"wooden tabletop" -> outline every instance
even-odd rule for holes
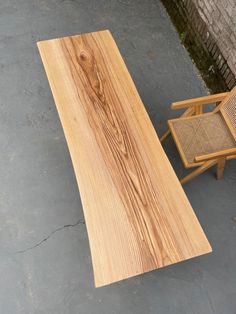
[[[210,252],[211,248],[186,196],[164,152],[129,73],[110,32],[106,31],[97,32],[39,42],[38,45],[43,62],[63,127],[70,152],[81,196],[89,239],[96,287],[101,286]]]

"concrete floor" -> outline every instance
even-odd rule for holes
[[[109,28],[113,34],[135,82],[158,134],[164,133],[166,119],[178,115],[180,112],[171,112],[169,106],[172,101],[206,94],[204,85],[187,53],[180,43],[178,36],[159,0],[138,0],[100,1],[84,0],[1,0],[0,5],[0,215],[0,314],[119,314],[185,314],[236,314],[236,161],[228,162],[224,180],[217,182],[213,175],[213,169],[186,185],[185,190],[192,204],[213,248],[213,253],[102,288],[94,289],[91,261],[86,227],[83,221],[83,212],[67,146],[40,58],[36,46],[36,41],[45,39]],[[164,147],[178,175],[183,175],[184,170],[173,143],[170,139]]]

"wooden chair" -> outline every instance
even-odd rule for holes
[[[168,120],[169,130],[162,136],[161,141],[163,143],[167,137],[171,134],[175,142],[183,162],[186,168],[197,167],[195,170],[179,181],[183,184],[202,173],[212,166],[217,165],[217,179],[222,178],[226,160],[232,159],[236,158],[236,87],[229,92],[206,96],[172,103],[171,108],[178,109],[187,108],[180,118]],[[210,112],[204,113],[203,108],[204,104],[215,104],[215,108]]]

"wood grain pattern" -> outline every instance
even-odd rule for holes
[[[163,150],[117,47],[109,31],[98,32],[39,42],[38,45],[64,130],[71,156],[80,191],[86,221],[92,257],[95,281],[97,287],[197,256],[212,250],[179,182]]]

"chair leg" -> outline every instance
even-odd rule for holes
[[[217,162],[217,171],[216,175],[217,179],[221,179],[223,176],[224,170],[225,168],[226,158],[220,158]]]
[[[161,144],[162,143],[167,139],[171,132],[170,133],[170,129],[168,129],[163,135],[160,139]]]
[[[215,160],[211,160],[206,162],[205,163],[189,174],[180,180],[181,184],[185,184],[186,183],[192,179],[205,171],[217,163],[217,161]]]

